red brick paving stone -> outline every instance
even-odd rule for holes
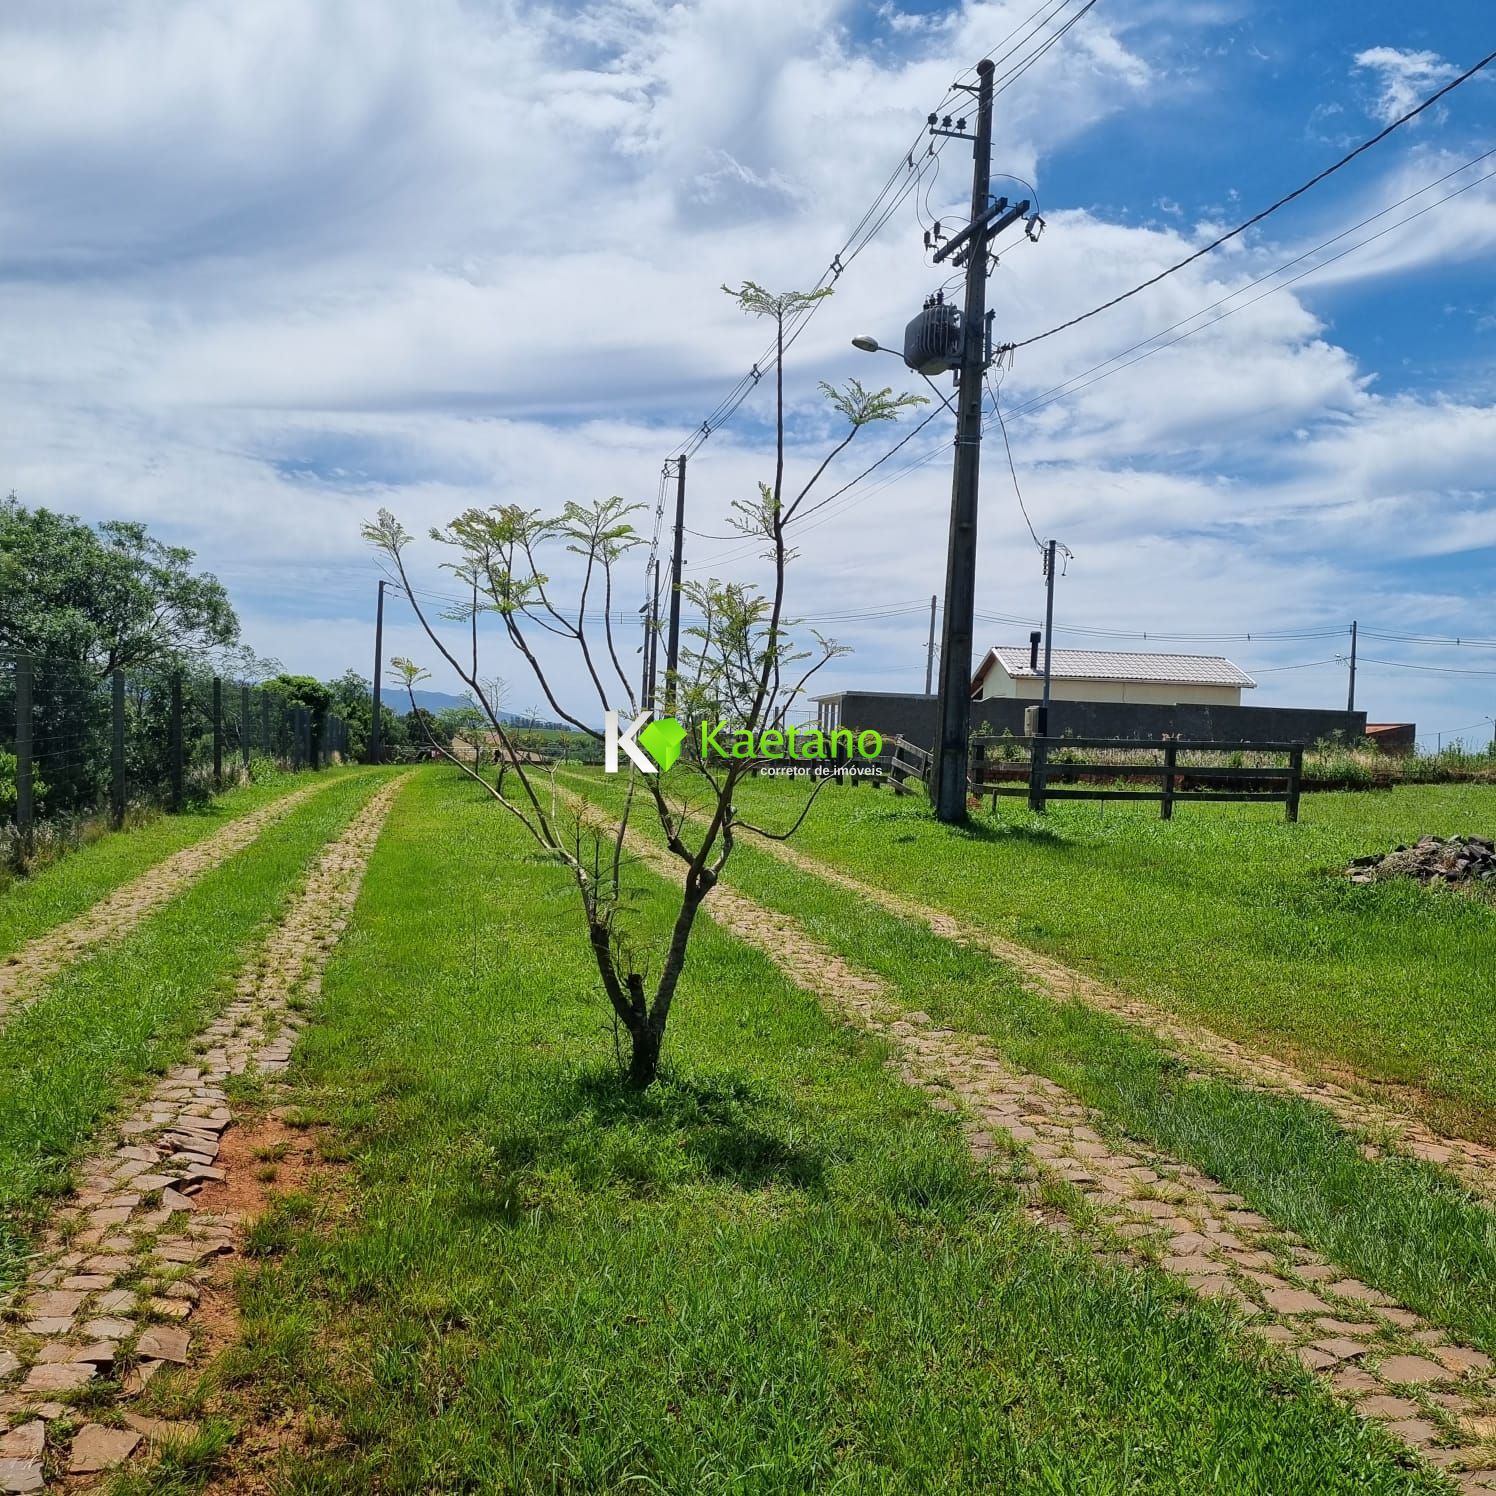
[[[200,1429],[196,1422],[168,1420],[124,1413],[123,1422],[153,1445],[183,1444],[195,1437]]]
[[[1313,1342],[1315,1348],[1328,1354],[1338,1361],[1355,1359],[1368,1353],[1369,1348],[1365,1345],[1345,1337],[1334,1337]]]
[[[137,1395],[142,1392],[165,1363],[158,1360],[144,1360],[139,1362],[126,1374],[122,1386],[123,1394],[128,1397]]]
[[[1328,1316],[1319,1318],[1316,1322],[1316,1327],[1328,1334],[1342,1335],[1360,1338],[1372,1336],[1376,1333],[1377,1326],[1369,1322],[1351,1322]]]
[[[113,1468],[127,1459],[142,1439],[137,1431],[115,1429],[96,1424],[86,1424],[74,1438],[68,1470],[72,1474],[94,1473]]]
[[[1288,1287],[1266,1289],[1264,1298],[1269,1307],[1280,1313],[1290,1314],[1327,1312],[1328,1306],[1317,1296],[1307,1290]]]
[[[42,1421],[30,1421],[0,1436],[0,1455],[19,1459],[40,1457],[44,1450],[45,1430]]]
[[[1387,1393],[1379,1393],[1360,1400],[1357,1405],[1358,1409],[1363,1415],[1380,1419],[1403,1419],[1415,1416],[1419,1411],[1417,1404],[1407,1398]]]
[[[1447,1379],[1449,1373],[1445,1368],[1425,1358],[1413,1355],[1398,1355],[1383,1360],[1377,1371],[1384,1381],[1395,1384],[1419,1384]]]
[[[72,1390],[85,1384],[95,1376],[97,1370],[92,1364],[79,1362],[54,1364],[40,1363],[32,1367],[23,1384],[28,1391],[57,1392]]]
[[[1330,1380],[1334,1388],[1344,1396],[1356,1399],[1365,1393],[1380,1393],[1383,1384],[1361,1368],[1341,1363],[1331,1375]]]
[[[123,1340],[135,1331],[136,1325],[133,1320],[104,1316],[85,1321],[81,1328],[83,1334],[94,1340]]]
[[[1438,1427],[1418,1417],[1386,1423],[1387,1431],[1404,1442],[1416,1447],[1434,1442],[1441,1437]]]
[[[1385,1305],[1377,1308],[1379,1316],[1400,1328],[1409,1329],[1419,1326],[1422,1322],[1419,1316],[1413,1312],[1397,1306]]]
[[[1434,1350],[1435,1357],[1453,1372],[1460,1373],[1489,1371],[1492,1366],[1491,1358],[1478,1350],[1456,1346],[1443,1346]]]
[[[40,1420],[32,1420],[0,1436],[0,1492],[17,1493],[37,1491],[43,1488],[42,1459],[45,1446],[45,1426]]]
[[[99,1341],[74,1350],[69,1358],[72,1362],[83,1362],[104,1365],[112,1364],[116,1355],[117,1347],[110,1341]]]
[[[1327,1370],[1336,1364],[1336,1358],[1310,1346],[1300,1346],[1293,1353],[1308,1370],[1316,1372]]]
[[[86,1297],[84,1292],[52,1290],[29,1295],[23,1302],[22,1310],[28,1319],[71,1319]]]
[[[1264,1339],[1276,1344],[1292,1344],[1296,1338],[1295,1332],[1286,1325],[1276,1324],[1267,1324],[1256,1332]]]
[[[1354,1279],[1343,1279],[1326,1284],[1324,1291],[1338,1297],[1351,1299],[1375,1306],[1391,1305],[1392,1301],[1384,1294]]]
[[[0,1458],[0,1492],[21,1494],[41,1491],[45,1488],[41,1460],[21,1460]]]

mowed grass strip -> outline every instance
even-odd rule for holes
[[[68,1184],[71,1166],[109,1111],[145,1077],[187,1057],[191,1039],[228,998],[234,978],[252,944],[284,905],[314,857],[385,777],[380,771],[352,771],[269,827],[252,845],[228,860],[145,921],[122,941],[68,969],[0,1030],[0,1291],[14,1282],[39,1211]]]
[[[1399,881],[1356,886],[1342,875],[1354,855],[1389,850],[1424,833],[1496,835],[1496,787],[1404,786],[1387,792],[1305,795],[1299,825],[1284,824],[1280,809],[1238,805],[1180,806],[1172,822],[1159,821],[1155,807],[1055,803],[1043,818],[1003,801],[995,820],[984,810],[963,830],[937,824],[920,795],[901,799],[867,789],[830,788],[821,793],[794,845],[848,871],[1061,959],[1183,1017],[1342,1079],[1348,1070],[1368,1081],[1417,1088],[1407,1099],[1441,1131],[1496,1141],[1496,900]],[[758,779],[741,787],[739,806],[758,825],[788,825],[803,799],[804,787]]]
[[[739,840],[727,872],[730,884],[773,908],[795,914],[811,933],[840,954],[888,979],[908,1008],[926,1011],[939,1022],[988,1039],[1016,1068],[1047,1076],[1093,1107],[1116,1134],[1141,1140],[1214,1176],[1281,1227],[1292,1229],[1330,1259],[1470,1342],[1496,1354],[1496,1213],[1435,1167],[1391,1154],[1368,1160],[1353,1137],[1325,1109],[1289,1095],[1253,1090],[1223,1078],[1189,1073],[1177,1054],[1143,1030],[1078,1003],[1056,1001],[1027,989],[1014,971],[988,954],[940,937],[919,921],[895,917],[859,895],[801,871],[758,848],[751,836]],[[589,789],[594,798],[616,802],[617,787],[601,780]],[[652,813],[646,812],[637,827],[659,838]]]
[[[1026,1221],[1006,1184],[972,1164],[957,1125],[891,1076],[880,1043],[835,1023],[765,958],[702,921],[672,1021],[666,1077],[641,1098],[622,1089],[612,1062],[612,1038],[565,870],[537,857],[499,809],[444,769],[423,773],[396,805],[292,1072],[303,1119],[319,1121],[323,1156],[348,1162],[342,1178],[282,1199],[250,1232],[262,1268],[240,1287],[242,1343],[220,1360],[213,1378],[241,1417],[308,1420],[267,1472],[251,1438],[239,1474],[290,1491],[653,1491],[1406,1492],[1444,1489],[1294,1367],[1263,1352],[1216,1308],[1184,1302],[1158,1273],[1104,1266]],[[670,913],[659,881],[642,874],[634,926],[658,938]]]
[[[120,832],[111,832],[69,854],[34,875],[0,885],[0,959],[77,915],[172,854],[204,840],[237,819],[313,782],[311,775],[282,775],[229,790],[205,805],[173,815],[163,814]],[[348,771],[341,770],[324,771],[331,779]]]

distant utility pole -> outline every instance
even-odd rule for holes
[[[1357,659],[1358,623],[1354,620],[1351,626],[1351,638],[1349,660],[1349,678],[1347,711],[1352,713],[1356,710],[1355,699]]]
[[[1005,200],[994,206],[990,194],[993,63],[986,58],[978,64],[976,136],[938,127],[931,117],[931,133],[973,140],[973,180],[970,224],[935,253],[937,263],[959,250],[964,256],[966,278],[957,393],[957,422],[940,671],[933,781],[936,815],[941,822],[956,823],[965,820],[969,777],[970,673],[973,642],[980,444],[983,412],[983,376],[990,362],[986,294],[989,246],[993,237],[1029,210],[1027,201],[1010,209]]]
[[[671,583],[665,685],[665,708],[667,716],[675,714],[680,624],[686,472],[687,456],[683,453],[677,459],[677,488],[671,572]]]
[[[381,717],[382,635],[384,590],[388,583],[381,579],[377,586],[376,627],[373,680],[372,684],[373,698],[372,718],[368,749],[369,762],[378,764],[381,760]]]
[[[1046,546],[1044,567],[1046,579],[1046,609],[1044,633],[1044,667],[1043,690],[1039,724],[1040,736],[1048,736],[1052,678],[1052,644],[1057,542],[1052,538]]]
[[[938,599],[937,595],[932,595],[930,606],[930,617],[924,690],[926,695],[932,694],[933,671],[935,652],[935,642],[936,618]]]
[[[650,563],[651,586],[649,598],[640,612],[645,615],[642,654],[642,672],[640,702],[640,710],[652,709],[655,700],[659,611],[659,561],[657,555]]]

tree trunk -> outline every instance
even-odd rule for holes
[[[632,1047],[628,1079],[629,1085],[638,1090],[647,1089],[657,1078],[663,1035],[657,1032],[652,1024],[647,1023],[631,1033]]]

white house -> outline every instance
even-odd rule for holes
[[[1055,649],[1051,656],[1052,701],[1163,705],[1241,705],[1241,690],[1255,688],[1256,682],[1227,658],[1216,656]],[[1043,650],[1039,650],[1038,669],[1031,668],[1028,646],[991,647],[972,680],[973,700],[1016,699],[1039,702],[1043,693]]]

